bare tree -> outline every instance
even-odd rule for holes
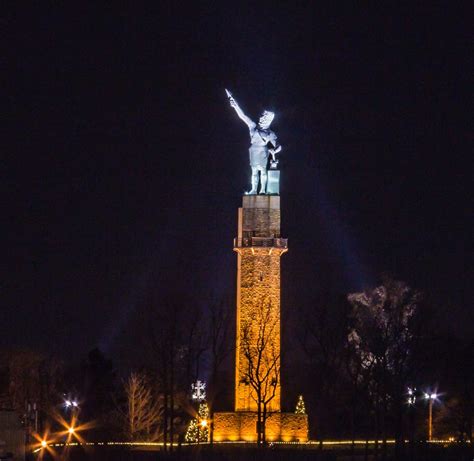
[[[154,302],[149,305],[148,327],[150,335],[150,344],[154,355],[153,359],[155,363],[161,395],[163,399],[162,433],[165,449],[173,450],[173,443],[179,431],[179,425],[183,423],[183,414],[182,409],[186,400],[183,391],[188,386],[187,373],[190,369],[189,364],[190,345],[186,341],[197,335],[189,333],[189,328],[192,323],[185,301],[169,299],[163,302],[158,307]]]
[[[474,339],[466,344],[464,340],[457,338],[443,338],[443,346],[444,350],[437,354],[437,361],[442,364],[441,372],[443,376],[443,388],[447,391],[443,398],[442,405],[438,405],[434,416],[437,436],[445,437],[449,435],[456,434],[458,440],[468,440],[472,444],[473,440],[474,400]]]
[[[163,422],[163,438],[165,449],[169,440],[171,450],[174,437],[174,427],[175,393],[176,366],[177,358],[179,353],[178,334],[179,323],[178,316],[179,310],[174,306],[163,314],[158,316],[158,322],[154,322],[150,321],[149,326],[152,345],[156,354],[157,368],[164,405]]]
[[[217,378],[222,364],[232,349],[229,339],[229,333],[231,322],[231,310],[229,307],[229,303],[225,301],[211,303],[209,310],[209,321],[208,325],[209,343],[209,349],[211,361],[211,383],[214,383]]]
[[[50,414],[61,398],[61,391],[63,384],[64,372],[62,364],[58,359],[51,355],[46,355],[36,351],[25,349],[18,350],[6,350],[0,352],[0,367],[2,371],[2,394],[0,398],[3,407],[15,409],[22,417],[23,422],[29,432],[34,429],[38,431],[44,427]]]
[[[0,355],[0,363],[3,363],[7,370],[8,390],[9,398],[11,407],[20,412],[24,409],[25,402],[36,402],[43,410],[47,411],[56,404],[60,395],[60,389],[63,371],[61,363],[54,357],[45,355],[35,351],[25,349],[10,351]]]
[[[345,348],[347,341],[347,314],[348,308],[346,299],[330,298],[328,293],[319,293],[317,300],[301,308],[299,318],[301,334],[297,336],[300,346],[310,366],[308,370],[308,382],[312,388],[306,390],[309,396],[308,403],[314,405],[315,420],[317,421],[318,435],[322,438],[327,435],[331,426],[340,425],[339,413],[336,408],[347,408],[347,403],[343,401],[347,393],[342,389],[347,383],[343,378],[346,352]]]
[[[253,391],[250,395],[257,405],[257,443],[265,442],[265,426],[268,413],[268,405],[275,398],[279,384],[280,372],[279,322],[279,316],[275,315],[270,302],[263,302],[256,308],[253,317],[242,321],[240,347],[244,360],[242,364],[242,374],[246,384],[250,386]]]
[[[398,450],[402,440],[402,418],[405,394],[411,369],[411,359],[414,343],[417,338],[415,316],[421,297],[419,292],[413,290],[403,282],[386,277],[380,286],[372,290],[348,295],[348,299],[353,308],[352,313],[353,326],[348,336],[348,341],[354,353],[355,360],[370,383],[369,390],[374,405],[375,415],[376,437],[381,433],[385,451],[387,432],[387,423],[388,407],[392,406],[395,417],[395,435]]]
[[[211,402],[210,409],[211,428],[210,435],[211,444],[213,440],[213,426],[214,402],[216,397],[219,392],[219,372],[224,361],[232,349],[229,339],[229,333],[231,322],[231,311],[229,307],[229,303],[225,301],[220,302],[211,302],[209,309],[208,324],[207,323],[208,335],[208,344],[210,361],[211,361],[210,367],[211,371],[209,381],[209,389],[208,398]]]
[[[151,387],[148,382],[146,375],[143,373],[132,372],[124,385],[127,401],[127,408],[125,413],[126,429],[127,436],[133,441],[137,440],[154,441],[158,439],[162,411],[158,401],[154,395]]]
[[[185,383],[194,382],[200,378],[200,371],[204,354],[208,349],[209,341],[209,337],[202,309],[194,304],[187,312],[188,320],[181,320],[182,328],[182,333],[186,338],[182,346],[182,352],[185,357],[186,367],[186,372],[184,378]]]

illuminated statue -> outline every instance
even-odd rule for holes
[[[249,129],[251,145],[249,149],[250,164],[252,172],[251,189],[247,194],[257,194],[258,184],[260,178],[260,194],[266,193],[268,175],[267,168],[269,153],[272,157],[271,168],[276,168],[278,163],[276,159],[275,155],[281,151],[281,145],[278,144],[277,137],[274,132],[269,129],[275,115],[273,112],[264,110],[260,118],[258,124],[249,118],[242,110],[239,105],[230,92],[226,90],[227,95],[231,105],[235,110],[240,119],[246,123]]]

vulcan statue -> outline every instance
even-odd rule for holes
[[[273,112],[265,110],[260,117],[258,124],[249,118],[242,110],[239,105],[230,92],[226,88],[226,93],[229,99],[230,104],[234,109],[239,117],[249,127],[250,140],[251,144],[249,150],[250,164],[252,172],[251,189],[247,194],[267,194],[267,181],[268,177],[267,170],[269,155],[273,156],[270,165],[270,169],[276,169],[278,162],[275,155],[280,152],[282,148],[277,141],[277,137],[273,131],[269,129],[275,115]],[[257,191],[260,179],[260,192]]]

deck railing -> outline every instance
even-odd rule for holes
[[[288,239],[281,238],[261,237],[245,237],[241,238],[234,238],[234,248],[251,247],[261,247],[287,248],[288,243]]]

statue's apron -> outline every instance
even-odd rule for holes
[[[268,161],[268,157],[269,153],[268,150],[267,143],[262,135],[257,128],[251,136],[252,143],[249,149],[250,166],[254,168],[258,167],[264,169],[266,169]],[[264,142],[264,145],[260,145],[253,142],[254,140],[258,142]]]

